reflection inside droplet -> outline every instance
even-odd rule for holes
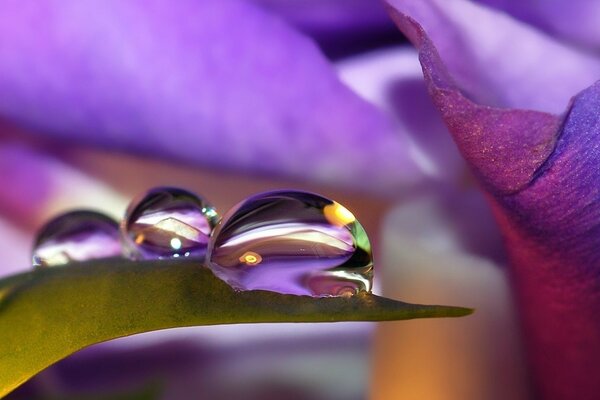
[[[245,252],[240,258],[240,262],[251,266],[259,264],[262,260],[262,258],[259,254],[252,252]]]
[[[209,237],[218,220],[218,215],[215,209],[202,198],[186,190],[175,188],[161,187],[150,190],[131,204],[121,225],[121,233],[126,255],[133,259],[158,259],[174,257],[188,257],[201,258],[205,257]]]
[[[348,225],[356,220],[354,216],[350,211],[340,204],[336,202],[331,203],[333,204],[326,205],[323,209],[323,214],[331,224],[339,226]]]
[[[182,245],[182,243],[180,239],[178,238],[172,238],[170,243],[173,250],[177,250],[181,249]]]
[[[32,254],[33,267],[48,267],[64,265],[74,261],[84,261],[96,259],[121,256],[122,252],[117,222],[107,216],[97,212],[88,210],[78,210],[63,214],[51,220],[40,230],[35,242]]]
[[[209,248],[209,264],[215,273],[235,287],[242,290],[262,289],[301,295],[328,296],[343,296],[371,290],[372,282],[372,261],[370,243],[364,230],[352,213],[340,204],[315,194],[295,191],[278,191],[256,195],[244,201],[229,211],[215,230]]]

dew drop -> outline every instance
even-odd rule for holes
[[[269,290],[288,294],[322,296],[350,296],[362,291],[370,291],[372,286],[372,258],[369,240],[363,228],[351,212],[338,203],[315,194],[297,191],[275,191],[255,195],[238,204],[225,215],[214,231],[209,247],[208,264],[215,274],[239,290]]]
[[[81,261],[122,256],[122,250],[119,238],[118,223],[106,215],[90,210],[76,210],[55,217],[40,229],[35,241],[32,256],[33,266],[37,268],[51,267],[63,265],[76,261]]]
[[[125,253],[128,258],[135,259],[157,259],[187,257],[194,258],[205,258],[209,237],[218,220],[218,215],[214,207],[204,199],[183,189],[166,187],[158,187],[150,190],[131,203],[121,224],[121,234]]]

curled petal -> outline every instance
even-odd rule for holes
[[[500,109],[477,104],[467,98],[457,86],[445,66],[435,46],[424,29],[409,16],[392,9],[392,16],[399,25],[420,50],[420,58],[431,96],[453,135],[463,155],[472,166],[475,172],[491,191],[502,193],[511,193],[519,190],[528,184],[554,148],[561,120],[558,116],[538,111]]]
[[[599,159],[600,118],[597,111],[600,106],[600,84],[596,84],[576,97],[568,113],[555,150],[539,170],[535,178],[526,189],[511,196],[501,197],[496,200],[496,213],[502,227],[515,271],[515,283],[522,306],[530,356],[534,361],[541,394],[547,399],[594,398],[600,389],[595,372],[600,369],[600,324],[597,317],[600,306],[600,194],[597,188],[600,182]]]
[[[416,4],[409,1],[391,0],[393,18],[419,49],[424,74],[435,102],[463,154],[485,186],[502,229],[513,270],[512,274],[523,318],[527,343],[539,392],[543,399],[595,398],[600,388],[595,372],[600,370],[600,327],[597,316],[600,306],[600,192],[597,188],[600,183],[600,116],[600,83],[595,84],[576,96],[562,116],[527,110],[490,108],[469,101],[456,86],[452,77],[453,70],[445,68],[446,59],[443,52],[438,53],[436,37],[414,19],[413,11],[406,4]],[[510,85],[520,85],[517,78]],[[416,18],[427,16],[421,13]]]
[[[487,105],[528,109],[551,112],[562,112],[571,96],[594,82],[600,75],[600,60],[596,57],[568,46],[507,15],[469,1],[459,0],[388,0],[392,14],[402,13],[417,21],[436,47],[450,73],[461,89],[474,100]],[[419,35],[412,28],[404,27],[404,33],[414,42]],[[403,26],[407,23],[398,22]]]

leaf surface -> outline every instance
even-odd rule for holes
[[[434,317],[457,317],[471,314],[470,308],[410,304],[366,293],[347,298],[335,297],[323,298],[289,295],[266,291],[236,291],[199,263],[187,260],[135,262],[117,259],[83,263],[66,267],[33,271],[0,280],[0,397],[5,395],[48,366],[85,347],[119,337],[168,328],[204,325],[274,322],[387,321]]]

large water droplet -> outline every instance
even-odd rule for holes
[[[203,258],[206,254],[209,238],[212,230],[218,221],[218,215],[213,206],[197,195],[179,188],[160,187],[152,189],[131,203],[121,224],[121,232],[126,256],[133,259],[159,259],[175,257],[184,257]]]
[[[370,291],[372,284],[372,260],[370,243],[363,228],[350,211],[338,203],[315,194],[296,191],[277,191],[255,195],[240,203],[227,213],[214,231],[209,250],[209,265],[218,276],[239,290],[250,290],[261,289],[299,295],[328,296],[347,296],[363,291]]]
[[[48,267],[64,265],[74,261],[80,261],[121,256],[122,252],[119,237],[118,223],[107,216],[97,212],[88,210],[77,210],[60,215],[49,221],[39,232],[34,244],[32,257],[34,267]]]

